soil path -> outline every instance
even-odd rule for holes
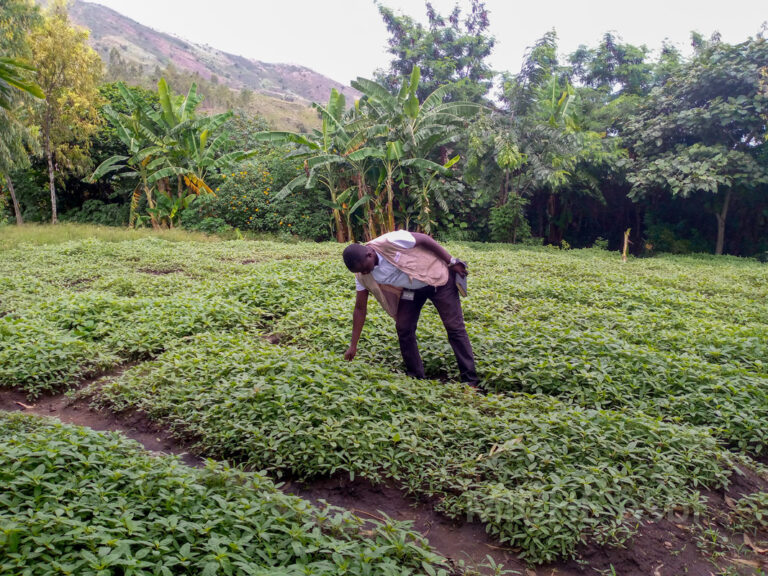
[[[347,509],[362,518],[382,520],[386,516],[399,521],[411,521],[414,530],[425,536],[436,551],[471,573],[494,574],[487,565],[488,557],[496,564],[523,576],[564,576],[614,574],[618,576],[714,576],[723,572],[712,559],[712,553],[703,547],[690,521],[684,518],[669,517],[644,524],[624,548],[608,548],[592,545],[583,547],[579,552],[578,559],[529,569],[515,552],[488,536],[480,523],[471,521],[454,521],[434,511],[430,503],[410,498],[394,485],[373,485],[363,480],[350,481],[345,475],[308,482],[288,481],[281,486],[283,490],[316,503],[322,500]],[[22,391],[0,389],[0,411],[21,411],[55,418],[65,423],[86,426],[98,431],[118,431],[140,443],[151,452],[177,455],[189,466],[200,467],[204,460],[140,412],[132,411],[118,414],[90,409],[88,400],[64,395],[44,396],[31,404]],[[739,477],[727,493],[734,499],[744,493],[768,489],[768,482],[754,475]],[[757,569],[768,570],[765,556],[746,555],[739,574],[760,574]],[[725,506],[725,493],[707,493],[715,508]],[[106,376],[116,377],[123,368]]]

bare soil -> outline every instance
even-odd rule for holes
[[[282,486],[282,490],[317,503],[321,501],[345,508],[363,519],[382,520],[386,517],[412,523],[414,530],[427,538],[435,550],[450,560],[457,569],[493,574],[486,565],[488,556],[496,563],[525,576],[566,576],[612,574],[619,576],[714,576],[722,573],[726,566],[731,566],[731,574],[759,574],[768,572],[768,554],[753,551],[768,547],[768,534],[758,534],[747,541],[727,530],[727,512],[731,501],[751,492],[768,490],[768,481],[745,469],[743,475],[734,474],[728,491],[705,491],[712,518],[709,528],[721,534],[720,541],[708,544],[703,532],[708,525],[674,514],[640,525],[637,534],[622,547],[606,547],[593,544],[582,546],[574,560],[529,568],[516,552],[488,535],[478,522],[453,520],[435,511],[431,504],[409,496],[393,484],[374,485],[362,479],[351,480],[344,475],[307,481],[287,481]],[[183,443],[138,411],[130,411],[118,414],[90,408],[89,399],[64,395],[44,396],[31,404],[24,393],[16,390],[0,389],[0,410],[27,412],[42,416],[53,417],[65,423],[86,426],[98,431],[118,431],[140,443],[151,452],[177,455],[189,466],[200,467],[203,460]],[[116,376],[124,367],[107,376]]]
[[[174,274],[178,273],[182,273],[184,272],[181,268],[161,269],[145,268],[141,268],[137,271],[144,273],[157,276],[162,275]]]
[[[46,395],[39,398],[31,405],[24,392],[4,389],[0,391],[0,410],[9,411],[22,411],[42,416],[53,417],[64,423],[88,427],[98,431],[117,431],[138,442],[147,450],[155,453],[176,454],[188,465],[198,467],[202,465],[202,459],[188,451],[186,447],[138,411],[133,411],[117,414],[104,410],[92,410],[89,405],[89,400],[81,398],[72,399],[65,395]]]

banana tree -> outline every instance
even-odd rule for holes
[[[467,121],[479,113],[483,108],[475,103],[463,102],[443,103],[444,96],[450,91],[451,85],[443,86],[434,91],[421,104],[417,96],[420,74],[419,68],[415,66],[409,78],[404,79],[399,94],[391,94],[384,86],[368,79],[359,78],[351,84],[365,95],[360,104],[361,114],[368,118],[368,149],[377,150],[370,155],[379,159],[383,178],[383,191],[386,195],[384,229],[395,230],[395,202],[403,206],[409,203],[408,194],[416,194],[415,200],[420,208],[419,222],[422,229],[428,232],[431,227],[431,197],[435,195],[435,199],[447,211],[448,207],[434,186],[435,175],[448,175],[448,168],[458,162],[458,156],[441,165],[427,158],[458,138]],[[401,185],[397,191],[395,185],[398,180]]]
[[[179,225],[182,211],[188,207],[198,196],[193,193],[180,197],[176,197],[165,194],[158,195],[155,207],[148,210],[150,217],[162,227],[166,227],[171,229]]]
[[[292,143],[299,146],[290,156],[304,158],[304,172],[285,185],[275,196],[275,200],[281,200],[298,189],[311,189],[320,184],[328,191],[337,242],[345,242],[349,234],[342,218],[343,203],[339,201],[339,194],[343,192],[337,168],[345,163],[345,159],[339,152],[336,135],[344,132],[343,122],[346,105],[345,97],[335,89],[332,89],[327,107],[313,102],[313,106],[322,116],[322,127],[320,131],[315,130],[311,136],[285,131],[267,131],[256,134],[254,138],[259,141],[280,144]]]
[[[190,194],[214,194],[205,180],[209,172],[216,170],[230,170],[236,163],[246,159],[256,153],[239,151],[224,153],[230,141],[228,134],[220,131],[222,126],[230,116],[232,112],[200,117],[194,112],[203,99],[194,83],[184,98],[175,98],[165,80],[161,79],[158,85],[160,109],[156,109],[126,88],[122,83],[117,86],[130,114],[121,114],[107,107],[105,113],[129,155],[116,155],[104,161],[94,172],[89,180],[93,182],[113,172],[137,181],[132,197],[130,225],[135,225],[138,207],[142,197],[146,197],[151,224],[155,227],[172,224],[173,218],[158,219],[158,198],[160,194],[171,200],[183,200]],[[189,201],[176,202],[176,212],[182,211]],[[163,201],[163,206],[171,206],[175,203]]]
[[[327,106],[313,105],[320,113],[323,120],[322,130],[309,136],[288,132],[269,131],[256,135],[261,142],[292,143],[299,147],[291,154],[305,157],[305,171],[290,182],[275,196],[280,200],[299,188],[310,189],[319,184],[328,190],[338,239],[340,243],[353,236],[352,215],[362,208],[363,235],[367,238],[396,229],[396,206],[403,203],[410,188],[418,195],[425,228],[429,228],[430,199],[436,174],[448,175],[448,168],[427,158],[440,147],[457,139],[467,120],[479,112],[481,107],[472,103],[457,102],[444,104],[443,99],[451,86],[440,87],[421,103],[416,95],[421,72],[416,68],[397,94],[391,94],[381,84],[360,78],[352,84],[365,95],[351,110],[345,113],[344,97],[333,89]],[[357,200],[352,204],[351,187],[357,192]]]

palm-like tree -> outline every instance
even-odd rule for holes
[[[442,199],[433,187],[435,175],[448,175],[448,169],[459,157],[440,163],[429,159],[439,148],[453,142],[468,119],[480,111],[481,107],[472,103],[456,102],[443,104],[443,99],[451,86],[441,87],[420,103],[416,94],[420,77],[420,70],[416,67],[398,94],[392,95],[383,85],[359,77],[352,85],[363,93],[363,98],[346,113],[344,96],[333,90],[327,106],[313,104],[323,119],[322,129],[309,135],[274,131],[260,133],[257,138],[262,141],[296,144],[298,148],[290,154],[305,156],[305,172],[288,183],[275,197],[280,200],[297,189],[311,189],[320,184],[329,191],[337,240],[341,242],[354,238],[352,216],[362,209],[363,234],[367,238],[396,229],[396,206],[405,205],[409,189],[418,195],[421,211],[419,222],[421,228],[429,232],[430,199],[433,195],[440,203]]]
[[[344,158],[338,153],[337,136],[345,134],[344,119],[346,105],[345,96],[333,88],[327,106],[313,103],[313,107],[318,110],[322,118],[322,128],[308,135],[284,131],[267,131],[256,134],[254,138],[259,141],[280,144],[293,144],[297,146],[290,156],[304,159],[304,172],[293,179],[278,192],[274,199],[281,200],[297,189],[311,189],[319,184],[328,191],[329,195],[336,237],[339,242],[344,242],[347,237],[342,216],[344,203],[340,201],[340,174],[336,166],[344,163]]]
[[[151,223],[155,228],[164,225],[172,227],[178,214],[197,194],[213,194],[205,179],[210,170],[230,169],[234,164],[251,156],[254,152],[223,152],[230,140],[227,133],[216,134],[230,116],[231,112],[210,116],[198,117],[194,112],[203,99],[194,84],[184,98],[175,98],[165,80],[161,79],[158,85],[160,111],[126,88],[122,83],[117,86],[130,114],[121,114],[108,107],[104,113],[116,130],[118,137],[126,147],[128,155],[116,155],[104,161],[94,172],[89,180],[94,181],[110,173],[120,172],[122,176],[136,179],[137,183],[132,197],[130,225],[135,225],[138,206],[142,196],[146,196]]]
[[[35,97],[41,99],[46,97],[38,85],[25,79],[24,73],[28,71],[34,71],[34,68],[27,65],[17,60],[2,57],[0,60],[0,107],[10,111],[14,97],[14,92],[17,90]]]
[[[452,89],[448,84],[435,90],[420,104],[417,94],[421,71],[415,66],[409,78],[404,78],[399,94],[392,94],[382,85],[367,79],[359,78],[351,84],[364,94],[360,104],[361,115],[369,120],[367,148],[355,154],[365,154],[378,159],[382,169],[385,212],[384,231],[395,230],[395,204],[406,205],[408,193],[413,194],[420,209],[418,220],[421,229],[429,233],[432,222],[430,214],[432,198],[445,210],[449,209],[437,188],[433,186],[436,175],[448,175],[448,168],[458,161],[458,156],[438,163],[430,159],[439,150],[445,151],[450,144],[456,141],[468,121],[482,110],[481,106],[468,102],[455,102],[443,103],[444,96]],[[398,179],[401,185],[397,191],[395,187]]]

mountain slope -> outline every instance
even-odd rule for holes
[[[308,115],[306,109],[312,101],[325,102],[334,87],[346,95],[349,102],[360,96],[358,92],[305,67],[292,65],[266,63],[227,53],[208,46],[200,45],[154,30],[102,5],[77,0],[70,6],[70,15],[73,22],[91,30],[91,44],[105,62],[109,62],[113,49],[123,60],[140,65],[148,75],[156,69],[162,69],[171,64],[180,71],[199,74],[201,78],[226,85],[235,90],[253,90],[256,94],[251,107],[265,115],[278,128],[296,128],[297,123],[306,126]],[[278,119],[264,113],[259,108],[280,110]],[[292,109],[301,120],[290,124]]]

